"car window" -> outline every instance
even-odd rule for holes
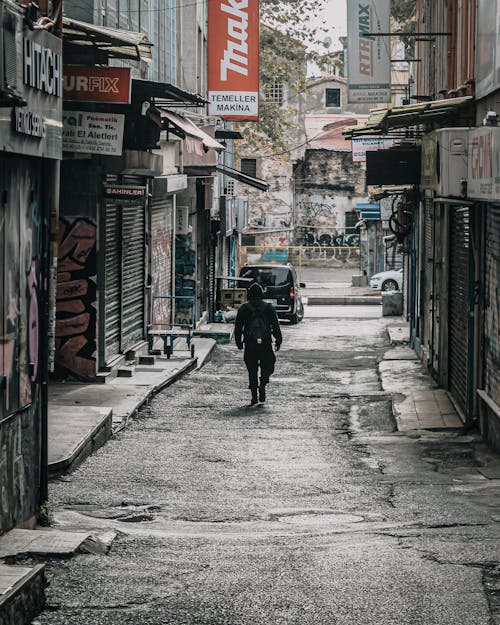
[[[246,268],[242,268],[240,277],[252,278],[256,282],[262,286],[265,287],[283,286],[289,284],[293,281],[288,268],[284,267],[256,267]]]

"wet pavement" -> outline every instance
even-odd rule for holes
[[[483,446],[475,433],[414,431],[397,433],[392,407],[393,393],[401,392],[401,383],[382,387],[379,364],[389,347],[387,328],[392,320],[381,317],[379,307],[308,307],[304,323],[284,327],[284,340],[265,406],[251,408],[242,356],[233,345],[217,346],[210,363],[160,393],[130,424],[74,472],[51,483],[51,502],[59,527],[78,531],[119,532],[107,554],[78,554],[70,560],[48,562],[48,606],[37,622],[43,625],[345,625],[492,625],[500,622],[500,480],[485,477],[483,467],[498,467],[498,459]]]

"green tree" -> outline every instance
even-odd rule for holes
[[[266,149],[271,152],[284,151],[290,148],[288,138],[294,126],[293,111],[299,95],[304,89],[306,79],[307,61],[314,61],[321,65],[325,58],[311,47],[320,40],[326,29],[326,24],[318,23],[318,15],[328,0],[261,0],[260,68],[261,96],[259,122],[240,125],[248,144],[259,149]],[[268,96],[278,83],[289,85],[289,100],[280,103]]]

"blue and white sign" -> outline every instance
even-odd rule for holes
[[[379,203],[356,203],[355,208],[360,214],[360,219],[381,219],[381,211]]]

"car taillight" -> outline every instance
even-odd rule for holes
[[[295,295],[295,291],[293,286],[291,287],[290,288],[290,298],[293,299],[294,299]]]

